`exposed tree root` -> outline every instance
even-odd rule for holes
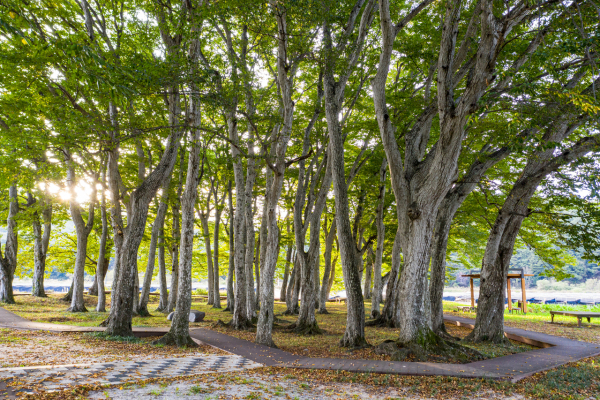
[[[230,329],[241,330],[252,331],[256,329],[255,325],[252,324],[251,321],[247,320],[242,321],[241,323],[237,325],[237,326],[233,324],[233,320],[229,321],[231,322],[225,323],[220,319],[213,325],[216,327],[224,327]]]
[[[188,335],[190,334],[184,335],[177,335],[171,332],[169,332],[163,336],[159,339],[151,343],[153,344],[174,345],[178,347],[198,347],[198,344]]]
[[[347,348],[351,350],[356,350],[371,347],[371,346],[366,340],[364,337],[357,337],[349,338],[346,333],[345,333],[343,337],[340,341],[339,346]]]
[[[288,321],[277,317],[278,316],[274,316],[274,321],[272,322],[279,324],[283,324],[287,325],[292,323]]]
[[[485,335],[476,335],[476,331],[474,329],[468,336],[464,338],[465,343],[466,342],[478,343],[485,342],[490,342],[496,344],[507,345],[512,345],[510,341],[504,336],[504,332],[498,334],[491,338]]]
[[[65,311],[70,312],[88,312],[88,311],[85,306],[80,306],[82,307],[70,307]]]
[[[288,316],[293,315],[297,315],[299,314],[299,310],[290,310],[288,309],[282,314]]]
[[[325,315],[326,314],[330,314],[327,309],[320,309],[316,312],[319,314]]]
[[[434,331],[429,330],[422,333],[420,338],[404,343],[397,341],[388,340],[383,342],[376,346],[375,353],[389,355],[393,361],[403,361],[415,359],[418,361],[429,361],[438,360],[452,362],[466,363],[486,358],[482,354],[475,350],[461,345],[451,340],[446,340],[432,332]]]
[[[366,321],[365,322],[365,326],[374,327],[381,327],[394,328],[396,327],[392,319],[385,316],[387,315],[383,314],[380,314],[379,316],[374,319]]]
[[[370,316],[371,314],[371,318],[375,320],[379,318],[381,314],[380,312],[376,310],[372,310]]]
[[[233,310],[229,307],[224,308],[222,311],[225,312],[233,312]]]
[[[325,331],[319,328],[317,322],[315,321],[311,324],[298,324],[296,321],[286,328],[296,333],[305,336],[316,335],[321,335],[325,333]]]
[[[434,333],[442,338],[442,339],[447,340],[454,341],[456,342],[461,340],[460,338],[450,335],[446,329],[446,327],[443,323],[438,329],[434,330]]]
[[[138,316],[143,317],[150,317],[152,316],[149,312],[146,306],[142,308],[138,308],[137,313]]]
[[[98,325],[100,327],[108,327],[109,321],[110,318],[107,318]]]
[[[165,314],[166,312],[166,307],[157,307],[155,310],[155,312],[159,312]]]

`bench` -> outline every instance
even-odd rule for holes
[[[457,311],[467,312],[474,311],[474,313],[477,309],[476,307],[468,306],[457,306]]]
[[[574,311],[550,311],[551,315],[551,323],[554,323],[554,316],[557,315],[569,316],[573,317],[577,317],[578,323],[578,327],[582,327],[581,322],[582,318],[586,318],[589,324],[591,322],[591,318],[600,318],[600,312],[596,312]]]

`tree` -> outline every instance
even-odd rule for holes
[[[15,183],[9,187],[9,203],[7,221],[7,237],[3,255],[0,251],[0,303],[15,304],[13,292],[12,283],[17,264],[17,250],[18,246],[17,223],[15,219],[19,211],[17,195],[17,187]]]

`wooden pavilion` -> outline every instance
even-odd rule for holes
[[[520,279],[521,283],[522,299],[522,312],[525,313],[527,312],[526,294],[525,281],[525,277],[534,276],[533,274],[525,274],[523,269],[509,269],[507,276],[507,288],[508,308],[511,313],[513,309],[512,305],[511,290],[511,279]],[[474,287],[474,279],[478,279],[482,276],[480,272],[478,273],[474,273],[463,275],[461,276],[465,277],[469,277],[470,279],[471,307],[475,308]]]

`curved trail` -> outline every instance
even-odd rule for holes
[[[188,371],[198,371],[198,366],[204,366],[203,370],[210,372],[222,372],[247,368],[255,368],[261,365],[290,368],[338,370],[357,372],[429,376],[449,376],[467,378],[485,378],[515,382],[533,374],[588,357],[600,355],[600,344],[588,343],[505,326],[505,333],[511,339],[536,346],[541,348],[521,353],[465,364],[454,364],[415,362],[396,362],[373,360],[357,360],[326,358],[314,358],[298,356],[291,353],[257,344],[204,328],[195,328],[190,330],[190,334],[194,339],[233,354],[236,359],[228,360],[226,356],[207,356],[201,358],[181,359]],[[84,327],[32,322],[25,319],[0,307],[0,327],[5,328],[33,330],[42,330],[54,332],[90,332],[105,330],[99,327]],[[21,377],[31,371],[39,374],[45,368],[37,367],[17,369],[24,372],[17,373],[15,368],[0,370],[0,398],[15,398],[3,380],[13,375]],[[134,335],[139,337],[160,335],[167,332],[169,328],[134,328]],[[475,320],[454,316],[445,316],[445,321],[461,326],[472,327]],[[137,366],[119,366],[122,372],[117,376],[122,380],[128,379]],[[140,364],[143,371],[152,371],[153,365]],[[69,366],[71,370],[86,369],[92,366]],[[229,364],[229,369],[213,368],[208,365],[220,367],[224,363]],[[61,368],[48,368],[47,371],[57,371]],[[83,380],[71,379],[73,384]],[[158,360],[155,362],[167,362],[170,360]],[[182,373],[176,367],[174,373]],[[77,370],[72,375],[77,376]],[[132,377],[139,379],[139,375]]]

